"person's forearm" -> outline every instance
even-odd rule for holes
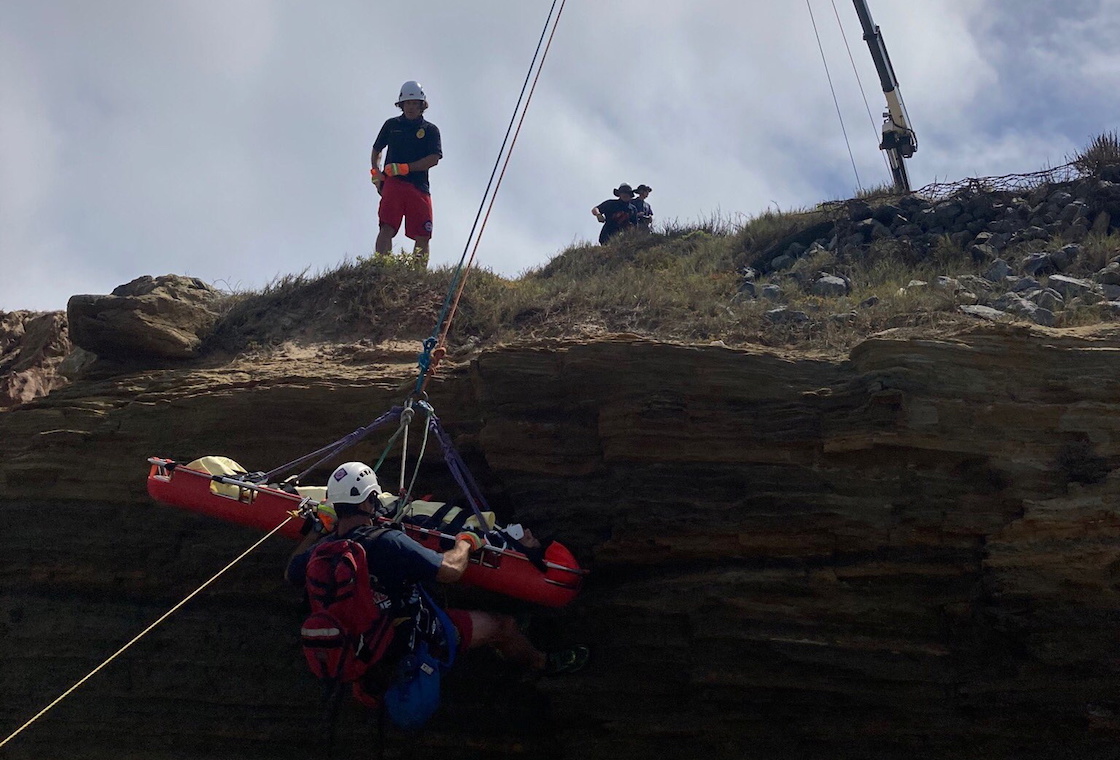
[[[380,169],[381,155],[382,151],[374,149],[371,153],[371,168]]]
[[[443,583],[455,583],[461,578],[468,565],[471,546],[467,541],[459,540],[452,549],[442,554],[442,562],[436,576],[436,580]]]
[[[438,164],[440,157],[438,154],[432,154],[415,161],[409,162],[409,167],[410,171],[424,171],[434,167]]]

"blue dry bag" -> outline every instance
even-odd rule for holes
[[[453,664],[457,647],[453,624],[444,612],[432,600],[425,590],[421,589],[424,599],[439,621],[447,642],[448,657],[443,662],[431,654],[428,641],[420,640],[414,650],[400,661],[392,683],[383,695],[383,702],[388,716],[394,725],[404,730],[415,730],[421,728],[436,712],[440,703],[440,674]]]

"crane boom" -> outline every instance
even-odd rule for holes
[[[887,104],[882,131],[881,149],[887,153],[896,189],[907,194],[911,191],[909,179],[904,159],[911,157],[917,151],[917,137],[911,126],[880,28],[874,24],[866,0],[853,0],[858,15],[864,32],[864,39],[867,43],[881,82]]]

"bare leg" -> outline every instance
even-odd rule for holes
[[[416,267],[426,269],[428,264],[429,254],[429,247],[430,237],[417,237],[415,241],[413,253],[413,261]]]
[[[509,616],[471,610],[470,615],[473,627],[471,649],[490,644],[508,661],[535,670],[543,670],[546,665],[546,657],[544,653],[536,649],[528,639],[522,634],[513,618]]]
[[[384,255],[390,255],[392,250],[392,240],[397,230],[387,225],[380,225],[375,244],[375,252]]]

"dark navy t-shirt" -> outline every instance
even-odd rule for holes
[[[442,157],[441,137],[438,127],[422,118],[412,121],[406,120],[403,115],[387,120],[383,125],[373,145],[374,152],[379,152],[388,147],[384,163],[410,163],[434,154]],[[428,171],[413,171],[401,178],[410,182],[425,194],[430,194]]]
[[[434,581],[442,560],[440,553],[423,546],[399,530],[390,530],[373,535],[379,528],[372,526],[361,526],[350,531],[343,537],[359,542],[366,551],[367,565],[371,575],[375,576],[390,598],[406,604],[415,601],[404,593],[418,582]],[[290,561],[287,576],[293,584],[302,586],[305,581],[307,566],[316,544]]]
[[[604,244],[617,233],[633,226],[637,223],[636,211],[632,202],[619,199],[611,199],[600,203],[597,207],[602,215],[606,216],[599,238],[600,244]]]

